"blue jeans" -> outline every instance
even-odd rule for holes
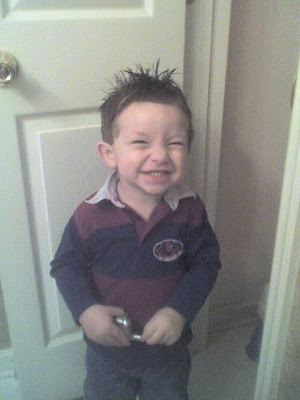
[[[145,360],[145,368],[134,368],[123,370],[119,367],[113,366],[103,360],[102,356],[92,350],[88,345],[86,363],[87,361],[87,375],[84,388],[86,400],[135,400],[138,394],[140,400],[188,400],[187,388],[191,365],[188,349],[181,352],[180,359],[176,358],[176,362],[170,363],[167,368],[155,369],[156,370],[147,369],[147,360]]]

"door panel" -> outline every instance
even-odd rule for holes
[[[46,330],[44,334],[49,341],[76,327],[63,301],[56,288],[55,281],[49,278],[49,262],[53,257],[60,240],[63,229],[76,206],[97,188],[106,177],[108,172],[98,159],[95,145],[100,138],[99,113],[94,110],[80,113],[64,113],[33,116],[19,118],[19,136],[22,158],[22,166],[24,177],[31,233],[35,258],[36,281],[38,282],[39,296],[45,311],[43,317]]]
[[[5,173],[1,179],[1,196],[4,200],[5,213],[1,217],[2,237],[1,250],[1,280],[9,325],[16,373],[24,400],[67,400],[81,396],[84,376],[84,345],[81,332],[74,323],[49,275],[49,265],[59,242],[63,228],[77,205],[103,183],[108,171],[98,161],[95,144],[100,138],[100,120],[98,109],[110,85],[110,79],[117,70],[132,67],[139,62],[149,67],[161,57],[161,68],[176,67],[183,73],[185,1],[160,0],[130,1],[7,1],[2,1],[2,18],[0,22],[0,50],[10,51],[19,61],[19,75],[16,81],[6,87],[0,88],[1,143],[0,166]]]

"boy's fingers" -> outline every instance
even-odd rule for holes
[[[117,316],[115,317],[119,316],[122,317],[127,315],[123,309],[119,307],[107,306],[107,310],[111,316]]]
[[[165,337],[160,334],[162,333],[157,333],[153,335],[150,339],[145,342],[150,345],[163,344],[163,338]]]
[[[177,339],[176,338],[172,336],[167,336],[169,337],[165,337],[164,340],[164,344],[168,346],[173,345],[176,341]]]
[[[155,327],[150,328],[144,332],[141,339],[147,343],[147,344],[152,345],[159,344],[163,344],[166,334],[162,331],[158,329],[155,329]]]
[[[101,340],[101,344],[106,346],[121,347],[128,346],[130,345],[130,341],[128,337],[116,326],[113,323],[109,330],[103,337]]]
[[[123,346],[129,346],[130,344],[130,340],[120,328],[116,326],[114,326],[112,330],[112,334],[111,335],[114,345],[122,347]]]
[[[144,328],[143,335],[142,333],[141,340],[145,342],[146,342],[155,334],[156,330],[154,327],[148,324],[146,324],[146,326]]]

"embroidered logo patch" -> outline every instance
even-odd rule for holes
[[[167,239],[160,242],[159,242],[154,246],[153,251],[154,256],[159,260],[169,262],[174,260],[180,257],[183,252],[183,243],[179,241],[172,239]]]

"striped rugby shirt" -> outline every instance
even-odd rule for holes
[[[89,199],[83,202],[76,210],[65,228],[62,239],[51,265],[51,274],[56,280],[59,289],[75,320],[90,306],[99,303],[114,306],[122,307],[132,320],[135,331],[142,332],[143,327],[156,311],[165,306],[170,306],[186,318],[187,325],[180,340],[174,346],[163,346],[168,354],[182,343],[187,344],[191,337],[189,326],[198,311],[204,303],[215,282],[220,267],[218,242],[208,221],[206,212],[202,202],[194,192],[182,185],[176,185],[168,190],[160,202],[153,211],[148,221],[144,221],[134,210],[124,205],[118,200],[116,188],[118,179],[117,174],[113,172],[108,178],[103,187]],[[118,353],[124,353],[124,359],[130,354],[131,359],[137,361],[132,355],[138,350],[147,358],[152,357],[157,347],[162,355],[162,346],[150,346],[143,343],[134,343],[128,348],[106,348],[91,342],[86,338],[87,342],[111,358],[119,358]]]

